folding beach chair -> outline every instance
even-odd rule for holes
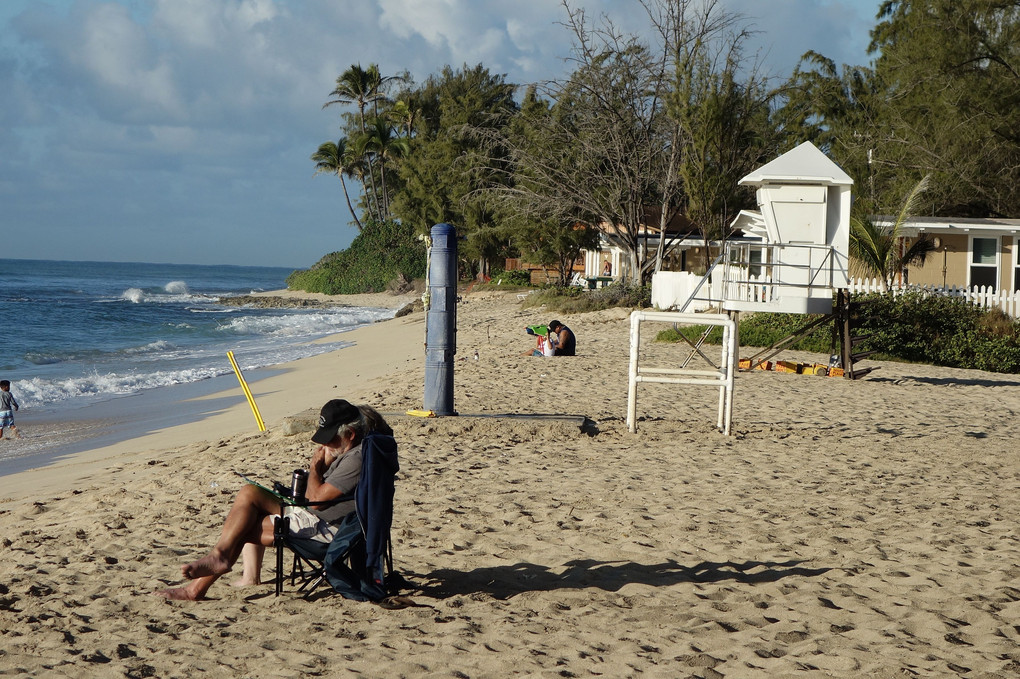
[[[276,550],[276,595],[282,591],[284,579],[284,548],[290,548],[294,555],[291,573],[292,584],[300,583],[298,591],[307,591],[306,596],[326,580],[337,592],[349,599],[378,601],[387,596],[387,573],[391,582],[396,579],[393,571],[391,533],[395,474],[399,469],[396,440],[391,436],[375,432],[366,436],[362,443],[362,470],[354,493],[356,510],[339,522],[336,533],[330,544],[289,536],[285,517],[277,522],[274,539]]]

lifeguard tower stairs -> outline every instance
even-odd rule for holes
[[[664,305],[655,285],[665,279],[658,273],[653,280],[653,302],[675,311],[633,312],[631,331],[631,359],[628,428],[636,430],[636,385],[640,382],[666,382],[713,385],[720,387],[719,428],[728,434],[732,407],[732,379],[737,360],[737,321],[740,312],[774,312],[823,315],[804,326],[802,330],[751,359],[760,363],[797,337],[834,317],[834,338],[839,337],[844,375],[854,380],[868,370],[854,370],[853,361],[865,355],[852,353],[853,345],[861,339],[852,336],[855,311],[849,301],[849,243],[852,178],[809,142],[805,142],[741,179],[740,184],[755,187],[759,211],[742,211],[733,224],[745,233],[745,238],[727,242],[715,263],[684,300]],[[724,328],[724,344],[720,361],[709,370],[687,370],[687,360],[678,368],[641,368],[637,345],[642,320],[708,326],[708,330],[717,325]],[[723,313],[689,313],[694,305],[718,309]],[[699,341],[692,343],[693,352],[707,359]]]

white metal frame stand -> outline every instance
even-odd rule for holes
[[[738,326],[735,319],[725,314],[687,313],[655,311],[634,311],[631,315],[630,338],[630,358],[627,427],[632,432],[636,432],[637,383],[641,382],[714,386],[720,388],[719,396],[717,428],[724,434],[729,436],[732,412],[733,391],[738,341]],[[722,354],[719,368],[714,370],[678,368],[640,368],[639,361],[640,324],[644,321],[649,321],[688,325],[710,325],[723,327]]]

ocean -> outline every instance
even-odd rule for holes
[[[226,375],[238,386],[226,354],[230,349],[247,381],[254,379],[249,372],[348,346],[346,342],[311,343],[315,340],[393,316],[393,310],[358,307],[275,309],[229,306],[219,303],[223,298],[285,288],[291,268],[48,261],[0,259],[0,378],[12,381],[11,390],[22,409],[14,415],[24,438],[0,441],[0,476],[32,466],[118,438],[107,424],[97,423],[95,413],[131,412],[123,399],[140,398],[159,390],[161,402],[178,401]],[[138,432],[120,418],[120,440]],[[117,399],[116,408],[102,406]]]

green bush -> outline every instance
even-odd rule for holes
[[[286,280],[289,289],[330,294],[353,294],[384,291],[391,282],[399,277],[409,280],[425,277],[426,253],[424,243],[417,238],[412,227],[397,221],[367,222],[364,229],[354,240],[348,249],[326,255],[310,269],[294,271]]]
[[[530,273],[525,270],[512,270],[493,273],[489,281],[486,285],[495,289],[531,287]]]
[[[984,310],[961,299],[914,293],[893,297],[877,294],[855,297],[853,301],[862,303],[855,312],[854,333],[869,337],[855,347],[855,351],[873,350],[872,359],[903,361],[1015,374],[1020,373],[1020,322],[1009,318],[998,309]],[[768,347],[786,338],[818,316],[790,314],[756,313],[741,319],[739,330],[741,346]],[[828,353],[832,346],[832,321],[818,326],[787,349]],[[670,329],[658,333],[657,340],[672,342],[681,341],[677,330]],[[697,338],[703,328],[696,326],[680,328],[689,339]],[[721,331],[711,333],[707,341],[714,343],[721,341]]]
[[[741,320],[739,330],[741,346],[767,347],[794,334],[801,328],[820,316],[815,315],[756,313]],[[824,353],[828,353],[832,345],[832,321],[815,327],[807,334],[789,346],[789,349]]]
[[[650,286],[636,286],[624,281],[620,281],[594,290],[589,290],[576,286],[553,286],[528,296],[521,305],[527,308],[531,307],[546,306],[547,310],[552,312],[575,313],[591,312],[615,307],[634,308],[645,308],[651,306],[651,293]]]
[[[860,313],[859,333],[871,335],[861,346],[880,352],[874,356],[952,367],[968,368],[1007,373],[1020,373],[1020,322],[1008,318],[999,310],[984,310],[959,298],[929,296],[922,293],[909,293],[893,298],[878,293],[854,301],[865,301]]]
[[[502,285],[525,286],[531,286],[531,276],[529,271],[525,270],[514,270],[510,271],[505,271],[495,277],[502,280]]]

